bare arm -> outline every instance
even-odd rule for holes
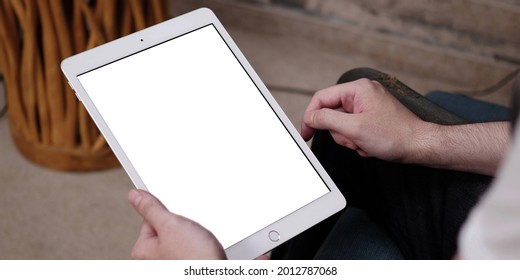
[[[481,174],[490,175],[494,175],[500,162],[504,157],[509,142],[510,126],[509,122],[492,122],[488,123],[482,123],[452,126],[444,126],[425,122],[423,132],[418,136],[416,152],[410,154],[409,158],[405,160],[406,162],[434,167],[471,172]]]
[[[322,129],[329,130],[337,143],[357,151],[361,156],[374,157],[389,161],[423,165],[433,167],[465,171],[489,175],[493,175],[506,149],[509,137],[508,123],[488,123],[452,126],[443,126],[423,121],[411,112],[392,96],[379,83],[365,79],[338,85],[317,92],[311,101],[305,113],[302,128],[302,135],[304,139],[309,140],[316,129]]]

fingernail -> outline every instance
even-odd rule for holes
[[[311,124],[315,124],[316,122],[317,111],[313,111],[311,114],[310,118]]]
[[[142,198],[143,197],[141,193],[136,189],[133,189],[129,194],[129,198],[130,202],[134,205],[138,205]]]

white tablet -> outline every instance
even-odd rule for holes
[[[160,199],[170,211],[183,215],[198,222],[213,232],[225,249],[229,259],[252,259],[272,249],[343,208],[346,204],[343,197],[216,17],[210,10],[203,8],[116,40],[66,59],[62,63],[62,69],[79,98],[83,103],[137,188],[146,189]]]

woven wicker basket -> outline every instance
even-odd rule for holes
[[[0,67],[4,75],[7,97],[9,124],[15,144],[24,156],[34,162],[54,169],[72,171],[83,171],[109,168],[120,165],[117,160],[83,107],[67,84],[66,80],[60,70],[60,64],[62,59],[116,38],[165,20],[168,12],[168,0],[99,0],[95,1],[79,0],[0,0]]]

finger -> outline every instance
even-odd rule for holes
[[[166,208],[159,200],[149,193],[143,190],[134,189],[129,192],[128,197],[129,201],[137,212],[142,216],[145,222],[149,224],[150,227],[155,228],[160,225],[170,216],[170,212]]]
[[[309,104],[306,111],[312,111],[323,108],[329,108],[334,109],[339,108],[343,108],[351,113],[352,109],[353,100],[355,96],[359,89],[359,84],[362,82],[360,81],[353,82],[335,85],[319,91],[314,95]]]
[[[361,149],[357,149],[359,150],[356,150],[358,154],[362,157],[369,157],[369,154],[363,150]]]
[[[321,108],[313,111],[309,111],[304,114],[303,120],[303,124],[301,130],[301,135],[305,141],[309,141],[315,131],[316,130],[325,130],[334,131],[333,126],[335,128],[339,128],[340,118],[343,118],[343,113],[333,109],[325,108]]]
[[[301,125],[300,132],[301,137],[306,141],[309,141],[312,137],[315,131],[316,130],[306,124],[305,124],[304,120]]]
[[[314,95],[305,111],[305,114],[324,108],[337,109],[341,111],[345,111],[351,113],[354,109],[354,98],[359,88],[359,83],[367,82],[358,80],[358,81],[336,85],[319,91]],[[315,130],[304,121],[301,126],[301,135],[307,142],[311,138]]]
[[[330,131],[331,135],[335,142],[338,144],[346,147],[357,152],[361,157],[369,157],[369,154],[361,148],[353,141],[345,136],[333,131]]]
[[[336,143],[340,145],[348,148],[352,150],[357,150],[358,148],[358,146],[350,139],[339,133],[334,131],[330,131],[330,133],[332,137],[335,142]]]
[[[355,143],[360,131],[359,116],[358,114],[351,114],[342,112],[335,110],[325,108],[318,110],[309,112],[304,115],[304,121],[306,125],[314,129],[327,130],[335,132],[340,134],[344,137]]]
[[[270,256],[265,254],[260,256],[256,258],[254,259],[256,260],[270,260]]]

